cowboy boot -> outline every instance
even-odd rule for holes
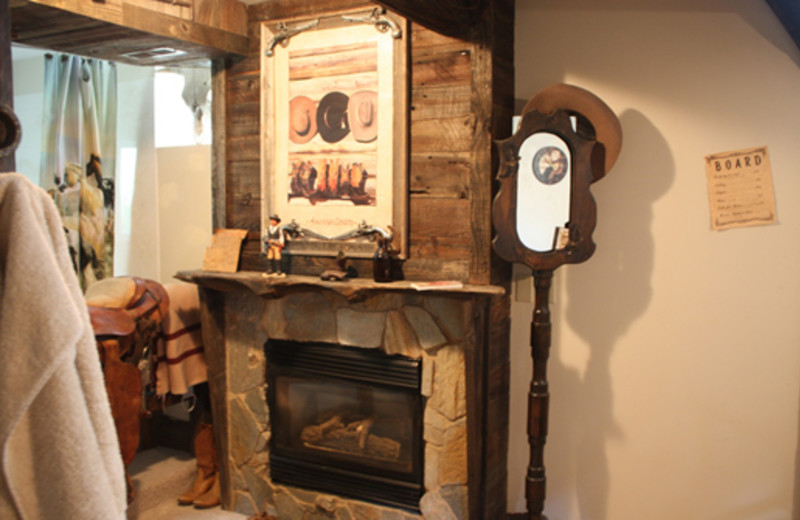
[[[195,456],[197,460],[197,476],[195,481],[191,488],[178,497],[178,503],[181,505],[187,505],[191,504],[199,497],[207,492],[214,484],[215,476],[217,472],[216,453],[214,444],[212,424],[201,424],[195,437]]]
[[[219,471],[216,471],[213,478],[213,483],[210,489],[205,493],[194,501],[194,507],[200,509],[211,508],[220,505],[221,502],[220,489]]]

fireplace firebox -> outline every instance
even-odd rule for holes
[[[424,490],[423,482],[422,397],[420,392],[421,360],[399,355],[389,355],[378,349],[355,348],[326,343],[312,343],[282,340],[270,340],[265,344],[267,393],[272,429],[270,452],[270,476],[276,482],[417,511]]]

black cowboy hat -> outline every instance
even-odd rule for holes
[[[350,130],[347,116],[348,96],[342,92],[334,91],[325,95],[319,102],[316,115],[318,131],[323,140],[330,143],[338,142],[346,136]]]

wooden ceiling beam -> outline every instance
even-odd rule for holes
[[[376,3],[436,32],[449,36],[470,40],[485,8],[491,0],[375,0]]]
[[[87,2],[60,2],[53,0],[22,1],[14,0],[10,7],[11,39],[16,42],[47,49],[131,64],[148,66],[179,63],[224,56],[230,54],[246,55],[248,51],[248,40],[246,36],[129,4],[124,3],[114,11],[105,6]],[[175,49],[175,53],[167,53],[163,49]]]

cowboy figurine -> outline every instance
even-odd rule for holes
[[[279,276],[285,276],[281,269],[281,252],[285,244],[283,232],[279,225],[282,220],[275,214],[269,216],[269,225],[265,231],[262,239],[267,250],[266,252],[268,265],[268,275]]]

